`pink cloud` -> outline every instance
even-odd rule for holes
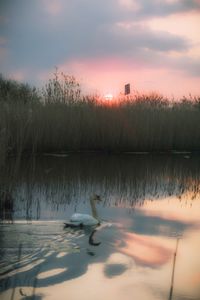
[[[7,39],[4,37],[0,36],[0,46],[2,46],[6,44],[7,43]]]
[[[3,24],[8,23],[9,19],[3,15],[0,15],[0,24]]]
[[[118,0],[119,4],[121,7],[121,8],[125,9],[129,11],[135,11],[133,12],[140,10],[141,7],[138,1],[134,0]]]
[[[62,9],[62,5],[61,0],[43,0],[44,6],[46,10],[50,15],[55,16],[59,15],[61,13]]]

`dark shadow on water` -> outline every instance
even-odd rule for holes
[[[80,229],[62,229],[57,226],[58,234],[58,238],[49,236],[49,244],[47,244],[46,249],[42,243],[39,250],[38,247],[34,250],[34,240],[32,242],[32,248],[29,249],[34,253],[28,257],[22,252],[26,250],[26,245],[21,245],[21,261],[17,264],[13,264],[7,273],[1,274],[0,287],[3,292],[11,287],[14,289],[18,287],[32,287],[32,288],[52,286],[81,276],[85,274],[91,264],[98,263],[103,263],[110,257],[112,253],[119,252],[125,248],[128,241],[124,238],[124,231],[113,225],[108,227],[105,226],[99,227],[97,231],[92,228]],[[121,263],[106,263],[104,266],[104,275],[109,278],[121,275],[127,270],[129,266]],[[153,269],[160,266],[156,263],[146,263],[142,261],[138,261],[136,257],[132,256],[135,260],[136,264]],[[97,246],[93,246],[89,243],[89,239],[92,233],[95,233],[95,241],[99,241],[102,243]],[[49,274],[47,273],[59,269],[63,269],[59,274]],[[33,233],[36,229],[36,225],[27,225],[32,227]],[[39,277],[40,273],[46,273],[45,278]],[[58,255],[61,251],[65,254],[60,257]],[[18,225],[9,225],[10,228]],[[48,225],[52,227],[54,231],[54,225]],[[163,251],[162,246],[159,251]],[[159,248],[155,244],[156,249]],[[116,244],[118,245],[116,249]]]
[[[1,285],[1,291],[5,291],[11,287],[14,289],[21,286],[30,287],[45,287],[55,285],[71,279],[76,278],[86,273],[89,265],[96,262],[103,262],[113,251],[112,247],[104,245],[103,247],[99,243],[98,247],[94,246],[90,246],[89,242],[89,238],[95,231],[92,229],[87,228],[85,232],[83,228],[82,230],[75,230],[75,239],[72,238],[73,242],[72,244],[78,240],[78,248],[76,247],[72,249],[71,253],[67,253],[62,257],[58,257],[59,249],[46,257],[50,249],[41,249],[38,253],[34,258],[27,261],[28,262],[23,263],[23,258],[21,263],[19,262],[18,269],[14,268],[7,272],[4,276],[0,281]],[[53,271],[55,269],[63,269],[64,267],[64,271],[56,275],[48,276],[45,278],[38,278],[38,273],[43,272]],[[63,239],[68,238],[68,235],[72,236],[74,230],[63,230]],[[89,251],[95,255],[88,256]],[[28,270],[25,269],[31,265],[33,266]],[[16,271],[13,275],[11,274],[13,270]],[[41,259],[43,260],[41,263],[37,264]],[[57,248],[59,248],[59,240],[58,242]]]
[[[154,236],[161,236],[159,235],[166,236],[170,236],[171,232],[175,231],[179,233],[179,235],[181,235],[187,230],[193,227],[193,223],[186,222],[175,220],[168,220],[167,218],[163,219],[162,217],[154,216],[148,216],[141,213],[143,212],[138,212],[134,214],[134,218],[131,225],[129,225],[128,229],[135,232],[139,234],[146,234]]]
[[[26,296],[20,299],[23,300],[39,300],[43,299],[43,296],[37,295],[32,295],[34,296],[30,295],[32,296]]]
[[[107,277],[112,278],[112,277],[120,275],[126,271],[128,267],[126,265],[122,264],[107,264],[104,269],[104,273]]]

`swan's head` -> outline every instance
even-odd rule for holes
[[[95,201],[99,201],[98,202],[103,200],[101,199],[100,195],[94,194],[93,196],[92,194],[91,200]]]

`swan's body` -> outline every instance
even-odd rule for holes
[[[73,214],[70,219],[70,222],[66,223],[65,224],[66,227],[76,227],[91,226],[95,226],[100,224],[95,205],[94,201],[101,201],[101,200],[100,196],[96,195],[95,194],[92,198],[91,196],[90,203],[92,212],[92,216],[88,214],[76,213]]]
[[[75,213],[71,216],[70,221],[73,222],[75,224],[76,224],[80,226],[81,224],[86,226],[90,226],[97,225],[99,224],[99,220],[88,214]]]

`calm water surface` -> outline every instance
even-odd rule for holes
[[[24,159],[19,169],[12,160],[0,176],[1,181],[0,244],[0,299],[38,299],[99,300],[103,299],[128,300],[132,299],[145,300],[181,300],[200,300],[200,158],[186,154],[170,156],[132,155],[117,156],[116,155],[70,155],[66,157],[46,156],[34,160]],[[96,206],[102,224],[95,228],[73,229],[64,228],[63,224],[74,212],[91,213],[89,198],[94,193],[99,194],[103,201]],[[91,236],[96,245],[91,245]]]

